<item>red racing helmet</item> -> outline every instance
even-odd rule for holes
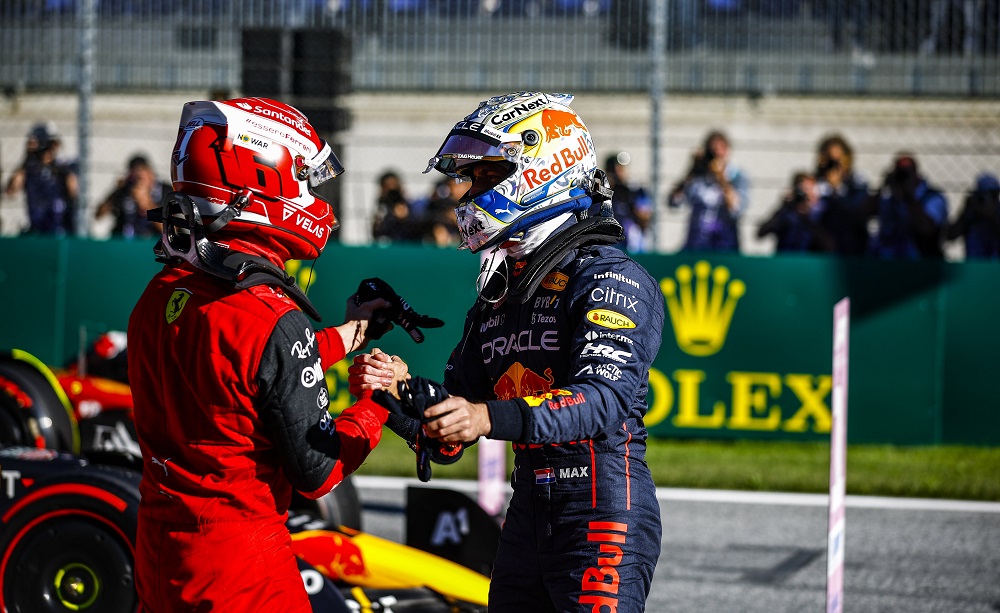
[[[196,206],[207,232],[214,233],[211,240],[234,245],[247,244],[279,259],[315,259],[320,255],[338,223],[328,202],[314,192],[313,188],[341,174],[344,169],[334,152],[297,109],[277,101],[264,98],[241,98],[225,101],[197,101],[185,103],[171,160],[171,177],[174,190],[186,196]]]

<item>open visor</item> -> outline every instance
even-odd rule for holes
[[[445,141],[434,158],[430,160],[428,169],[432,168],[454,178],[464,179],[468,176],[460,171],[463,167],[482,161],[497,161],[501,160],[514,161],[521,149],[519,136],[499,133],[505,140],[494,138],[486,134],[469,130],[454,130]]]
[[[304,166],[298,170],[297,176],[299,180],[308,180],[310,188],[316,187],[326,182],[343,173],[345,169],[336,155],[328,143],[324,142],[323,149],[311,160],[306,161]]]

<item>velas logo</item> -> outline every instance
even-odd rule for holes
[[[524,170],[523,175],[529,190],[534,189],[554,179],[564,172],[568,170],[584,159],[591,151],[587,141],[583,136],[579,136],[576,142],[577,146],[564,148],[552,155],[549,163],[540,169],[534,168],[528,168]]]
[[[730,271],[721,265],[713,269],[709,262],[703,260],[696,263],[693,270],[690,266],[682,265],[676,269],[675,278],[663,278],[660,283],[661,291],[665,297],[677,344],[682,351],[697,358],[716,354],[724,344],[738,300],[746,293],[746,287],[743,281],[730,278]]]
[[[586,316],[589,321],[600,326],[611,329],[628,329],[635,328],[636,324],[630,319],[624,315],[607,309],[595,309],[588,312]]]
[[[173,323],[180,315],[192,294],[189,290],[183,288],[179,288],[172,293],[167,303],[165,311],[165,317],[168,324]]]
[[[556,291],[561,291],[565,289],[569,279],[566,274],[559,272],[551,272],[546,275],[541,284],[544,288]]]

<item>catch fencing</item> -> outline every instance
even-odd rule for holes
[[[317,71],[346,64],[358,91],[469,90],[509,89],[509,84],[576,91],[648,91],[661,70],[665,91],[690,93],[927,96],[999,96],[998,60],[999,3],[980,0],[582,0],[46,0],[8,0],[0,4],[0,84],[9,91],[74,88],[78,83],[82,25],[93,10],[97,67],[95,78],[97,90],[240,90],[242,34],[247,28],[338,29],[350,37],[350,50],[314,63]]]
[[[65,139],[64,155],[82,160],[85,204],[92,208],[114,185],[129,154],[149,152],[163,175],[178,113],[174,97],[269,95],[300,105],[351,159],[341,185],[346,203],[340,240],[353,244],[369,242],[376,176],[388,167],[399,169],[414,198],[430,191],[430,179],[420,173],[446,127],[486,96],[524,88],[575,93],[601,154],[628,149],[633,160],[630,175],[657,195],[658,251],[678,249],[685,221],[664,205],[664,191],[681,177],[692,153],[711,129],[722,128],[734,140],[734,160],[751,174],[750,204],[741,227],[744,253],[769,253],[774,247],[754,234],[779,201],[794,170],[811,167],[820,137],[839,131],[855,146],[856,166],[876,189],[895,152],[905,149],[916,154],[929,181],[945,191],[954,217],[979,172],[1000,172],[1000,2],[981,0],[459,0],[5,0],[0,3],[0,180],[6,181],[15,166],[29,126],[39,119],[56,118]],[[20,231],[23,205],[15,195],[0,203],[3,235]],[[585,107],[588,99],[611,109],[606,112]],[[107,116],[123,106],[125,121]],[[103,100],[91,115],[88,106],[94,97]],[[959,260],[962,249],[952,246],[948,256]],[[79,113],[65,113],[79,99]]]

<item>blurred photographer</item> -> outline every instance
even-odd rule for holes
[[[854,170],[854,154],[852,148],[843,136],[834,134],[823,138],[817,149],[815,176],[819,199],[820,223],[828,232],[833,241],[833,251],[842,256],[864,256],[868,247],[869,238],[867,222],[871,214],[864,206],[869,194],[867,181]]]
[[[29,222],[29,227],[24,232],[60,236],[73,234],[75,227],[75,213],[78,195],[78,177],[75,164],[59,159],[58,155],[61,144],[61,140],[52,122],[35,124],[28,133],[25,146],[25,157],[20,167],[11,176],[5,189],[5,195],[10,197],[24,190]]]
[[[687,204],[691,210],[684,249],[698,251],[739,251],[739,240],[737,222],[748,206],[749,180],[729,159],[731,148],[729,139],[721,131],[712,131],[707,136],[703,146],[693,157],[691,168],[683,180],[676,185],[669,195],[668,204],[672,209]]]
[[[625,240],[619,245],[629,252],[636,253],[652,251],[654,246],[652,229],[653,213],[653,204],[649,195],[643,187],[632,184],[628,169],[631,159],[629,154],[623,151],[606,157],[604,168],[613,191],[612,202],[614,216],[621,224],[625,232]]]
[[[793,176],[792,184],[775,213],[758,228],[757,237],[762,238],[772,234],[777,237],[776,252],[832,252],[834,248],[834,238],[819,222],[822,212],[816,180],[806,172],[798,172]]]
[[[950,241],[960,237],[964,239],[966,259],[1000,259],[1000,182],[992,173],[982,173],[977,178],[975,187],[966,197],[963,208],[958,217],[946,230],[946,239]]]
[[[126,175],[120,180],[118,186],[99,206],[95,215],[98,220],[112,214],[114,221],[111,235],[132,239],[137,238],[160,237],[161,225],[147,220],[147,212],[160,206],[163,197],[171,191],[170,185],[159,180],[147,158],[141,155],[134,155],[128,162]]]
[[[948,219],[948,203],[941,191],[931,186],[919,172],[918,164],[912,154],[900,153],[896,158],[892,170],[888,173],[878,194],[872,197],[877,211],[878,221],[878,230],[872,241],[871,254],[883,259],[943,259],[942,243]]]

